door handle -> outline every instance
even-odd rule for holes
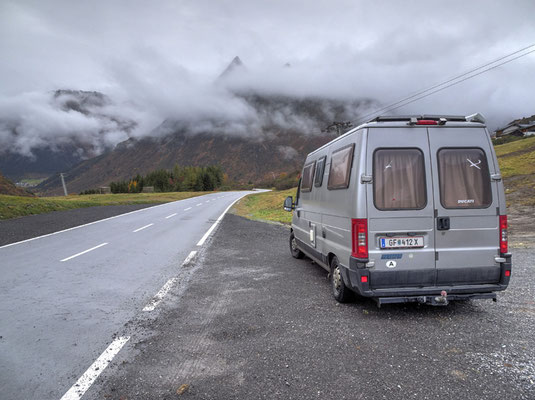
[[[441,230],[441,231],[450,229],[450,218],[448,217],[437,217],[437,230]]]

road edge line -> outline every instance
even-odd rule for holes
[[[244,194],[238,198],[228,206],[225,210],[208,230],[199,241],[196,246],[202,246],[223,218],[228,211],[236,202],[251,193],[246,193],[248,194]]]
[[[164,298],[172,287],[177,281],[179,277],[172,277],[167,281],[151,300],[142,310],[144,312],[149,312],[154,310]],[[182,267],[186,266],[195,258],[197,254],[196,250],[191,251],[182,264]]]
[[[131,336],[117,337],[93,363],[68,391],[62,396],[60,400],[79,400],[91,386],[98,377],[110,363],[128,341]]]

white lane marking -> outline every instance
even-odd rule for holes
[[[132,232],[134,233],[138,232],[151,226],[155,224],[153,223],[146,225],[135,230]]]
[[[103,371],[110,363],[128,341],[131,337],[128,336],[124,337],[120,337],[116,338],[76,382],[63,396],[60,400],[80,400],[85,393]]]
[[[191,209],[193,207],[189,207],[185,209],[183,210],[186,211],[187,211]]]
[[[173,277],[166,282],[163,286],[153,298],[149,304],[144,307],[142,311],[147,312],[153,311],[156,307],[163,299],[165,296],[174,285],[178,279],[177,277]],[[193,260],[197,253],[197,251],[191,251],[181,266],[185,266]]]
[[[66,258],[65,258],[59,261],[61,262],[64,262],[79,256],[87,253],[94,250],[104,246],[108,244],[109,243],[103,243],[94,247],[81,252]]]
[[[196,256],[197,252],[198,251],[191,251],[184,261],[182,265],[183,266],[185,266],[189,264],[193,259]]]
[[[201,206],[202,204],[203,203],[199,203],[195,206]]]
[[[179,200],[172,202],[166,203],[141,209],[110,217],[84,224],[62,230],[47,234],[24,240],[1,246],[0,245],[0,249],[6,248],[12,246],[24,243],[43,238],[55,235],[84,227],[114,219],[140,212],[141,212],[159,207],[167,206],[178,202],[187,201],[193,198]]]
[[[204,203],[209,203],[211,201],[209,200],[208,200]]]
[[[225,210],[218,218],[205,234],[203,236],[199,241],[196,246],[202,246],[208,238],[215,228],[223,218],[230,208],[239,200],[247,194],[244,194],[239,197],[228,206]]]
[[[177,215],[177,213],[174,213],[170,215],[165,217],[165,219],[168,219],[173,217]]]

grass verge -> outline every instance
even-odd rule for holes
[[[35,198],[18,196],[0,195],[0,219],[7,219],[17,217],[44,213],[53,211],[57,211],[96,206],[117,205],[146,204],[157,204],[170,202],[207,194],[212,192],[173,192],[169,193],[149,193],[127,194],[89,195],[73,195],[58,197]]]
[[[501,172],[504,179],[504,184],[506,191],[508,206],[535,206],[535,137],[528,137],[528,138],[500,145],[494,146],[497,154]]]
[[[276,222],[286,224],[291,224],[292,214],[291,212],[284,211],[283,206],[284,199],[288,196],[293,196],[295,200],[296,188],[286,190],[280,191],[274,191],[248,195],[240,200],[233,208],[233,212],[238,215],[251,219],[256,220]]]

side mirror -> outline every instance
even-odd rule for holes
[[[295,207],[293,203],[293,199],[292,196],[289,196],[285,199],[284,204],[284,210],[289,212],[293,210]]]

